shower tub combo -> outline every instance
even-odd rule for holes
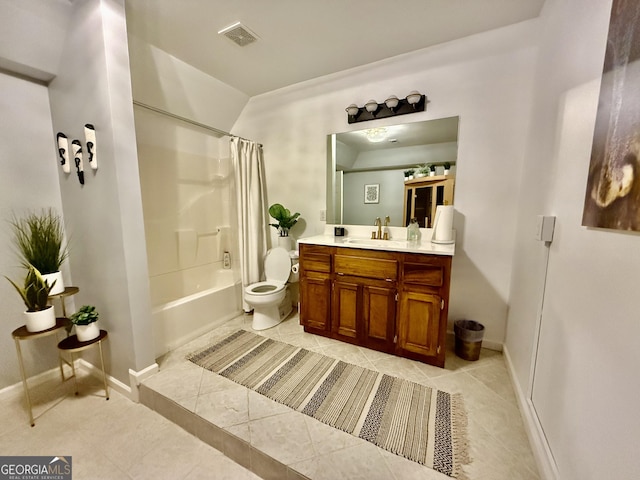
[[[153,335],[156,358],[189,342],[241,314],[242,287],[238,271],[229,269],[214,269],[210,265],[196,267],[151,277]]]

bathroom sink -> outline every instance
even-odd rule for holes
[[[345,239],[345,243],[356,245],[370,246],[379,247],[388,247],[403,248],[407,246],[407,242],[405,241],[384,240],[378,239],[351,238],[350,238]]]

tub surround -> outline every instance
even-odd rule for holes
[[[451,244],[439,244],[431,243],[433,228],[421,228],[421,242],[417,245],[408,243],[406,239],[407,231],[405,227],[383,227],[383,232],[389,232],[389,240],[374,240],[370,237],[377,227],[373,226],[349,225],[343,226],[345,234],[344,236],[334,236],[334,227],[339,225],[327,225],[323,233],[324,234],[298,239],[298,244],[305,244],[389,251],[435,255],[455,256],[455,242]]]
[[[451,265],[455,246],[431,244],[431,229],[422,229],[422,242],[416,246],[408,244],[400,234],[406,234],[403,228],[389,229],[390,240],[372,240],[361,234],[372,231],[367,227],[347,227],[348,237],[337,237],[327,234],[300,240],[300,318],[304,331],[431,364],[444,368]],[[325,233],[334,231],[332,226]]]

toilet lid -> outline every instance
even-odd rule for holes
[[[264,264],[266,281],[277,281],[281,283],[285,283],[289,277],[291,269],[291,259],[287,250],[281,247],[275,247],[267,252]]]

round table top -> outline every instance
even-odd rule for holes
[[[95,344],[100,342],[107,337],[108,333],[104,330],[100,330],[100,334],[95,338],[85,342],[79,341],[76,334],[70,336],[64,339],[58,343],[58,349],[72,352],[79,351],[83,350]]]
[[[20,339],[32,339],[49,335],[54,333],[58,330],[66,327],[70,325],[69,319],[64,317],[57,317],[56,320],[56,325],[53,327],[42,331],[34,332],[27,331],[26,324],[16,329],[12,333],[12,337]]]
[[[55,294],[49,295],[49,298],[65,297],[68,296],[73,295],[79,292],[79,287],[73,286],[67,286],[64,291],[57,294]]]

